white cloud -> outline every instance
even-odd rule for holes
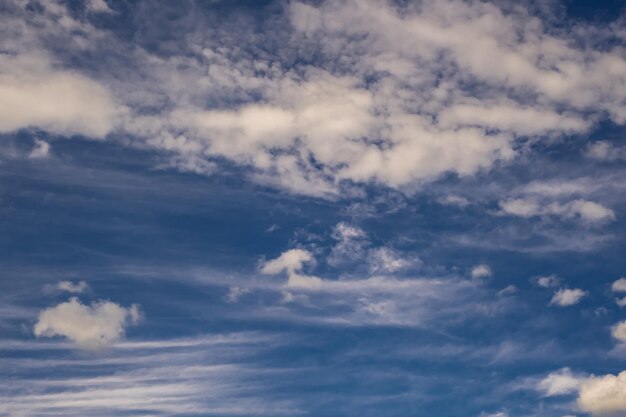
[[[506,412],[502,411],[501,412],[491,413],[484,413],[484,412],[480,414],[480,417],[507,417],[510,415]]]
[[[330,265],[337,266],[347,263],[353,262],[362,259],[365,255],[365,246],[368,245],[367,235],[361,228],[355,227],[340,221],[333,229],[332,236],[337,242],[333,247],[327,261]]]
[[[583,378],[573,374],[569,368],[563,368],[561,370],[551,373],[543,379],[537,384],[537,389],[545,394],[545,396],[554,396],[570,394],[576,392],[583,379]]]
[[[36,159],[45,158],[49,156],[50,144],[42,140],[36,139],[35,141],[35,145],[29,154],[29,158]]]
[[[541,276],[540,276],[533,278],[533,281],[539,286],[545,288],[557,287],[560,283],[560,280],[556,275],[552,274],[553,275]]]
[[[467,198],[460,196],[450,194],[438,199],[439,204],[450,205],[460,207],[462,208],[467,206],[470,205],[470,201]]]
[[[80,281],[76,283],[69,281],[60,281],[56,287],[58,290],[67,292],[72,293],[81,293],[85,292],[89,290],[89,285],[84,281]]]
[[[586,291],[579,289],[560,289],[555,293],[550,302],[553,305],[557,305],[562,307],[569,306],[577,304],[587,295]]]
[[[578,405],[582,411],[597,415],[614,415],[618,413],[626,412],[626,370],[616,375],[592,376],[583,382],[580,387],[578,399]]]
[[[113,9],[112,11],[105,0],[87,0],[86,5],[88,11],[96,13],[113,13]]]
[[[128,342],[118,342],[106,356],[80,355],[68,355],[58,359],[50,355],[38,355],[26,358],[15,358],[10,377],[0,380],[0,413],[7,416],[39,416],[51,413],[66,417],[146,415],[169,417],[184,415],[243,415],[290,416],[302,414],[295,401],[272,398],[275,378],[269,378],[267,374],[286,376],[285,371],[250,363],[250,359],[273,350],[284,343],[285,339],[269,333],[254,332],[218,333],[186,338],[157,339]],[[63,344],[45,343],[30,341],[24,342],[27,349],[64,349]],[[28,370],[34,367],[48,370],[52,372],[44,377]]]
[[[302,316],[298,311],[290,310],[290,318],[294,320],[316,321],[320,322],[345,325],[387,325],[416,327],[438,318],[455,316],[456,314],[471,315],[491,315],[500,308],[499,304],[506,302],[501,299],[496,301],[488,300],[476,301],[474,297],[480,297],[482,292],[476,284],[468,280],[453,277],[447,278],[407,278],[397,279],[386,275],[357,278],[342,277],[338,279],[326,279],[302,274],[299,269],[302,265],[298,263],[298,268],[287,269],[282,261],[284,255],[291,251],[287,251],[276,259],[268,262],[268,264],[280,259],[281,268],[270,268],[275,273],[286,272],[288,278],[281,287],[282,303],[303,302],[317,306],[316,312],[310,311]]]
[[[474,266],[471,270],[471,277],[474,279],[486,278],[491,276],[494,274],[489,266],[484,264]]]
[[[67,135],[79,134],[94,137],[102,137],[113,130],[121,111],[110,91],[98,82],[77,73],[53,68],[46,57],[14,56],[5,54],[0,56],[0,133],[12,132],[20,129],[34,127],[58,134]],[[58,104],[62,100],[63,105]]]
[[[622,297],[615,300],[617,305],[620,307],[626,307],[626,297]]]
[[[86,349],[100,349],[108,346],[122,338],[127,325],[137,323],[141,316],[139,309],[137,305],[126,308],[109,301],[100,301],[90,305],[84,305],[76,298],[71,298],[70,300],[40,312],[38,319],[33,329],[34,333],[37,337],[46,337],[63,336],[75,342],[78,347]]]
[[[225,297],[226,301],[230,303],[234,303],[238,302],[241,297],[246,294],[250,292],[250,290],[246,288],[238,286],[230,286],[228,292]]]
[[[299,273],[303,267],[305,263],[313,262],[314,260],[310,252],[300,249],[292,249],[282,253],[278,258],[265,262],[261,267],[262,274],[275,275],[286,271],[288,278],[287,287],[302,288],[318,288],[321,284],[321,279],[316,277],[303,275]]]
[[[370,271],[373,273],[394,273],[409,268],[409,267],[421,264],[421,260],[415,256],[410,259],[401,256],[398,252],[386,247],[379,248],[373,249],[368,252],[368,259]]]
[[[220,27],[198,36],[178,55],[159,56],[77,19],[62,6],[48,1],[41,13],[25,12],[20,4],[12,5],[23,19],[5,19],[1,22],[13,35],[1,46],[13,52],[2,57],[0,87],[0,131],[8,132],[31,126],[66,135],[81,134],[100,138],[115,130],[134,137],[133,145],[165,151],[173,158],[167,166],[208,175],[215,171],[214,158],[223,158],[251,168],[254,179],[298,193],[326,197],[344,192],[354,183],[378,183],[393,187],[415,187],[450,172],[466,177],[515,157],[518,143],[588,130],[594,115],[606,114],[618,124],[626,120],[624,61],[619,48],[594,49],[588,42],[575,42],[581,34],[565,27],[555,31],[520,7],[503,10],[491,3],[469,3],[453,0],[431,1],[399,8],[388,2],[376,0],[324,1],[316,7],[296,1],[286,7],[291,26],[275,36]],[[117,67],[83,75],[63,68],[63,55],[55,56],[43,46],[48,38],[62,39],[69,54],[104,57],[115,50],[113,62],[123,58],[124,76],[115,76]],[[261,57],[248,53],[260,38],[276,43],[276,54]],[[290,62],[291,52],[307,50],[321,58],[315,65]],[[572,209],[582,217],[610,219],[609,213],[588,205]],[[90,12],[110,12],[105,0],[91,0],[85,4]],[[475,95],[476,88],[483,92],[479,100]],[[64,106],[55,106],[62,95]]]
[[[304,264],[312,261],[313,259],[310,252],[302,249],[292,249],[282,253],[278,258],[265,262],[261,267],[261,271],[263,274],[274,275],[285,271],[289,273],[293,273],[301,270]]]
[[[616,339],[621,342],[626,343],[626,321],[622,321],[612,327],[611,332],[612,336]]]
[[[570,201],[566,203],[553,202],[549,203],[541,202],[533,198],[517,198],[500,201],[500,207],[503,213],[514,216],[528,218],[539,216],[551,216],[560,217],[566,219],[580,219],[585,222],[590,223],[603,223],[615,220],[615,213],[610,209],[598,203],[581,199]]]
[[[613,292],[626,292],[626,278],[621,278],[613,282],[611,288]]]
[[[515,285],[511,284],[512,285],[509,285],[498,292],[498,295],[502,296],[513,295],[519,292],[519,290]]]
[[[626,159],[626,146],[617,146],[607,141],[597,141],[590,145],[587,149],[587,156],[593,159],[605,161],[613,161]]]

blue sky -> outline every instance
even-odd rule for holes
[[[319,1],[44,1],[8,0],[0,11],[0,416],[310,416],[567,417],[626,416],[626,261],[623,254],[626,237],[626,52],[625,9],[619,1],[551,1],[539,2],[335,0]]]

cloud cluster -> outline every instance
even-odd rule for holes
[[[40,313],[37,321],[33,328],[34,334],[38,337],[47,337],[62,336],[76,343],[78,347],[86,349],[102,349],[121,339],[124,334],[126,326],[130,324],[135,324],[142,318],[137,304],[126,308],[110,301],[100,301],[90,305],[84,305],[76,298],[71,298],[70,300],[53,307],[44,310]]]
[[[299,249],[292,249],[285,252],[278,257],[261,265],[260,271],[265,274],[275,274],[286,273],[287,279],[282,288],[283,302],[294,303],[303,301],[307,304],[315,303],[317,307],[315,311],[308,311],[305,319],[345,325],[360,325],[367,324],[405,326],[422,326],[430,320],[462,316],[490,314],[498,309],[497,301],[484,301],[480,288],[473,282],[453,277],[447,278],[406,278],[400,279],[393,277],[393,272],[401,271],[405,264],[399,264],[395,261],[385,267],[384,274],[358,278],[327,279],[304,274],[301,270],[305,262],[313,262],[313,256],[310,252]],[[291,311],[296,318],[297,308]]]
[[[14,1],[2,21],[10,54],[0,56],[0,131],[9,132],[32,126],[58,134],[102,137],[116,130],[134,137],[133,145],[161,150],[171,156],[169,166],[200,173],[215,171],[215,160],[224,158],[249,168],[255,179],[299,193],[321,196],[336,194],[353,183],[372,182],[400,188],[422,184],[451,172],[463,177],[512,159],[523,142],[587,131],[601,113],[618,123],[626,122],[626,64],[618,48],[597,48],[585,40],[585,30],[555,29],[520,7],[503,9],[489,2],[446,0],[400,5],[382,0],[348,1],[329,0],[316,5],[295,1],[284,6],[277,35],[216,22],[209,31],[190,40],[172,29],[171,37],[183,36],[181,53],[164,53],[132,44],[77,18],[56,2],[46,2],[39,10],[26,12],[26,6]],[[541,209],[506,203],[513,213],[545,212],[565,217],[578,216],[591,221],[610,220],[613,212],[592,202],[577,201]],[[106,76],[107,71],[89,71],[89,75],[62,67],[64,56],[90,56],[101,56],[101,62],[125,60],[119,76]],[[111,11],[102,0],[89,2],[90,13]],[[63,41],[63,55],[52,43]],[[601,35],[610,37],[613,29],[607,27]],[[64,106],[56,106],[58,97],[64,97]],[[203,19],[199,12],[189,19]],[[61,28],[52,24],[63,20]]]

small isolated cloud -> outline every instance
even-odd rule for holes
[[[462,208],[467,206],[470,205],[470,201],[467,198],[460,196],[450,194],[443,197],[437,200],[440,204],[460,207]]]
[[[491,269],[488,265],[483,264],[479,264],[481,265],[474,266],[471,271],[470,273],[472,278],[475,279],[487,278],[493,275],[493,273]]]
[[[61,281],[55,286],[59,291],[63,291],[76,294],[82,293],[87,291],[90,289],[88,284],[84,281],[80,281],[76,283],[69,281]]]
[[[621,297],[623,298],[618,298],[615,300],[617,305],[620,307],[625,307],[626,305],[626,297]]]
[[[489,413],[484,413],[484,412],[480,414],[480,417],[508,417],[508,413],[501,411],[503,412]]]
[[[603,161],[613,161],[626,159],[626,146],[617,146],[608,141],[598,141],[588,146],[587,150],[586,155],[590,158]]]
[[[261,273],[269,275],[275,275],[284,272],[288,274],[288,281],[286,285],[290,287],[309,288],[318,287],[321,283],[321,279],[316,277],[303,275],[299,273],[305,264],[314,261],[310,252],[300,249],[292,249],[282,253],[278,258],[268,261],[261,266]]]
[[[43,288],[44,293],[56,293],[65,292],[73,294],[79,294],[84,293],[90,291],[90,288],[86,281],[81,281],[75,282],[67,280],[63,280],[55,284],[46,284]]]
[[[621,278],[613,282],[611,288],[613,292],[617,292],[618,293],[622,292],[626,292],[626,278]]]
[[[555,202],[549,203],[542,202],[533,198],[518,198],[500,201],[499,205],[503,214],[525,218],[553,216],[565,219],[579,219],[587,223],[603,223],[615,220],[616,217],[614,211],[596,202],[580,199],[575,200],[564,203]]]
[[[369,251],[369,265],[371,273],[394,273],[408,268],[415,265],[421,264],[421,260],[417,257],[409,259],[403,257],[398,253],[392,249],[384,247]]]
[[[110,8],[105,0],[88,0],[86,3],[86,7],[88,11],[95,13],[114,13],[112,9]]]
[[[595,415],[616,415],[616,413],[621,413],[626,412],[626,371],[622,371],[617,376],[609,374],[602,376],[593,376],[584,381],[580,386],[577,403],[581,410]]]
[[[513,295],[519,292],[519,290],[515,285],[511,284],[512,285],[509,285],[498,292],[498,295],[502,296]]]
[[[246,294],[250,292],[250,290],[246,288],[238,286],[231,286],[228,292],[225,297],[226,301],[230,303],[234,303],[238,302],[241,297]]]
[[[311,254],[309,251],[301,249],[292,249],[282,253],[278,258],[265,262],[261,268],[261,273],[269,275],[275,275],[285,271],[291,273],[301,270],[304,264],[312,261],[313,259]]]
[[[134,304],[128,309],[110,301],[99,301],[90,305],[84,305],[76,297],[54,307],[41,311],[33,330],[36,337],[47,337],[62,336],[74,342],[80,348],[94,350],[102,349],[121,339],[125,332],[126,327],[130,324],[137,324],[141,317],[138,305]]]
[[[612,337],[621,342],[626,342],[626,321],[622,321],[612,327],[611,331]]]
[[[569,368],[565,368],[551,373],[543,379],[537,384],[537,389],[542,392],[546,396],[554,396],[571,394],[577,391],[582,379],[582,378],[573,374]]]
[[[50,144],[42,140],[36,139],[35,141],[35,145],[29,154],[29,158],[34,159],[39,159],[48,157],[50,149]]]
[[[556,275],[552,274],[553,275],[544,276],[540,276],[533,278],[533,281],[539,286],[545,288],[557,287],[560,283],[560,280]]]
[[[587,295],[586,291],[579,289],[561,289],[556,292],[551,300],[550,304],[555,305],[562,306],[560,307],[571,306],[577,304]]]

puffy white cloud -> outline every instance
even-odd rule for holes
[[[292,249],[282,253],[279,257],[264,263],[261,267],[261,271],[263,274],[274,275],[284,272],[291,273],[301,270],[304,264],[312,261],[313,257],[309,251],[301,249]]]
[[[563,203],[555,202],[549,203],[541,202],[533,198],[515,198],[506,200],[500,201],[500,207],[503,213],[514,216],[528,218],[538,216],[551,216],[560,217],[566,219],[573,219],[578,218],[587,223],[603,223],[614,220],[616,217],[614,212],[610,209],[596,202],[579,199]]]
[[[537,384],[537,389],[545,394],[545,396],[551,396],[564,395],[576,392],[583,379],[582,377],[574,375],[569,368],[563,368],[563,369],[549,374]]]
[[[533,278],[533,281],[539,286],[545,288],[549,288],[558,286],[560,284],[560,280],[556,275],[552,274],[553,275],[541,276],[540,276]]]
[[[61,291],[65,291],[71,293],[82,293],[89,290],[89,285],[84,281],[80,281],[76,283],[69,281],[61,281],[56,285],[57,289]]]
[[[100,349],[110,345],[123,337],[127,325],[136,323],[141,319],[141,314],[137,305],[126,308],[110,301],[100,301],[90,305],[84,305],[76,298],[71,298],[70,300],[40,312],[38,319],[32,330],[37,337],[49,337],[60,336],[65,337],[76,343],[78,347],[86,349]]]
[[[556,305],[563,307],[574,305],[579,303],[587,294],[587,292],[581,289],[561,289],[556,291],[551,300],[549,304]]]
[[[0,134],[32,127],[63,135],[79,134],[94,137],[102,137],[114,129],[117,119],[120,115],[121,109],[116,103],[112,93],[102,84],[77,73],[53,68],[45,57],[16,56],[0,55]]]
[[[584,381],[580,386],[577,403],[581,410],[596,415],[614,415],[618,413],[626,412],[626,371],[622,371],[616,376],[611,374],[602,376],[593,376]]]
[[[612,327],[611,332],[612,336],[619,341],[622,342],[626,343],[626,321],[622,321]]]
[[[613,292],[620,293],[626,292],[626,278],[620,278],[612,283],[611,289]],[[615,300],[618,306],[622,307],[626,307],[626,297],[622,297]]]
[[[473,267],[470,272],[472,278],[475,279],[485,278],[489,277],[493,275],[493,273],[491,269],[488,265],[482,264]]]
[[[300,249],[292,249],[282,253],[278,258],[265,262],[261,267],[262,274],[275,275],[283,272],[287,272],[288,280],[286,286],[300,288],[313,288],[318,287],[321,283],[321,279],[316,277],[303,275],[299,273],[303,267],[305,263],[313,262],[314,260],[310,252]]]
[[[621,278],[613,282],[611,288],[613,292],[626,292],[626,278]]]
[[[34,147],[29,154],[29,158],[36,159],[45,158],[49,156],[50,144],[42,140],[36,139]]]
[[[112,11],[105,0],[87,0],[86,3],[86,7],[90,12],[97,13],[113,13],[113,9]]]

